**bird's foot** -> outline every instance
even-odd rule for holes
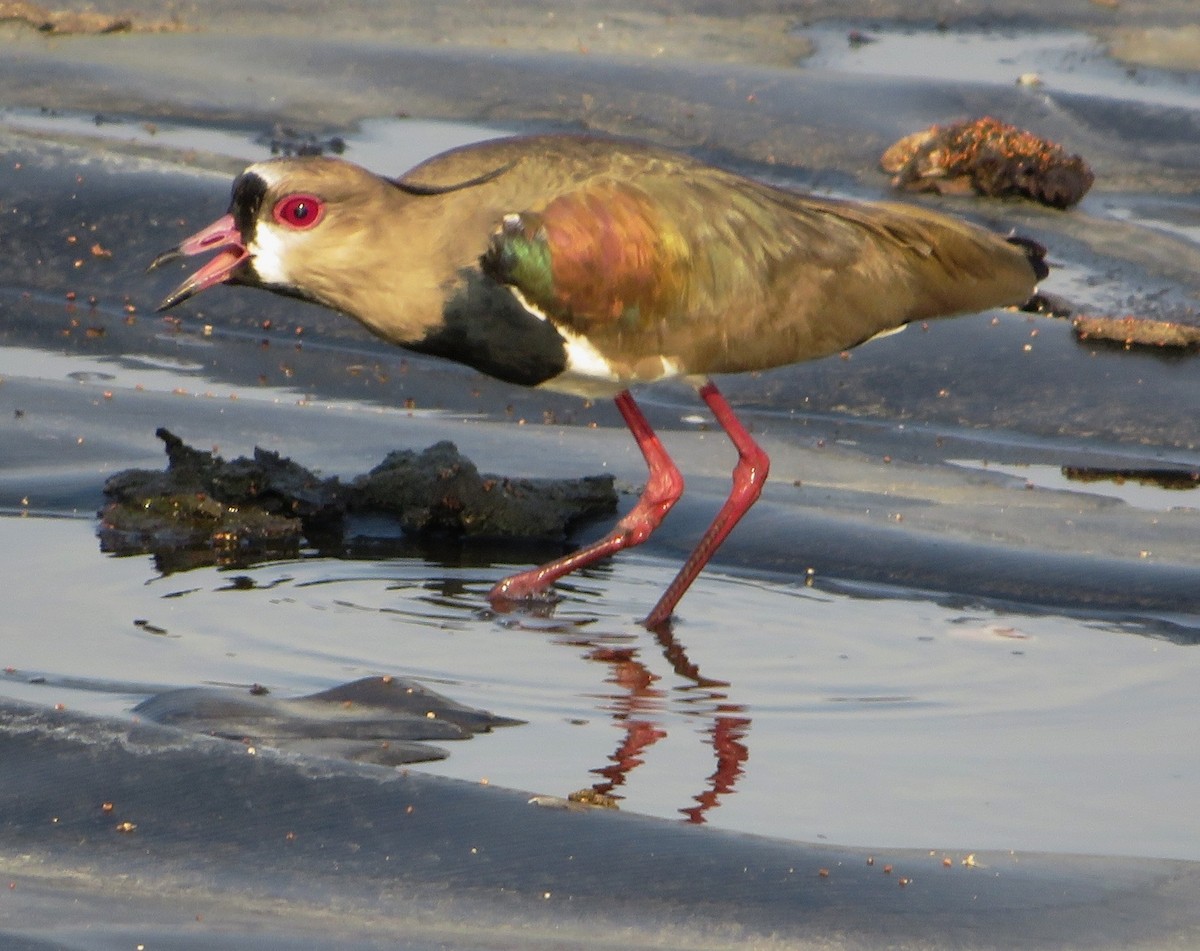
[[[487,596],[493,610],[499,613],[509,613],[519,610],[531,610],[535,612],[552,608],[562,599],[549,588],[551,583],[540,570],[535,569],[508,577],[497,583],[489,592]]]
[[[670,609],[664,611],[657,607],[648,615],[642,619],[639,623],[652,633],[669,635],[673,631],[674,614]]]

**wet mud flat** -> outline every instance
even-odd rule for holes
[[[0,504],[5,576],[40,580],[11,593],[3,621],[4,762],[22,764],[7,783],[0,861],[9,880],[0,933],[34,947],[91,947],[75,907],[95,935],[168,947],[217,947],[231,928],[280,945],[523,946],[576,933],[580,946],[839,945],[1151,946],[1195,936],[1197,841],[1186,834],[1200,770],[1187,751],[1198,617],[1196,364],[1193,351],[1081,340],[1066,319],[999,312],[911,329],[840,358],[721,382],[776,463],[764,499],[685,602],[671,640],[659,641],[635,624],[721,499],[732,461],[685,387],[653,389],[642,398],[689,479],[690,495],[647,549],[572,580],[548,616],[490,614],[483,593],[506,571],[563,549],[383,540],[352,555],[309,548],[261,563],[169,573],[147,560],[105,559],[93,534],[104,481],[120,470],[162,468],[158,426],[231,459],[263,448],[330,478],[366,471],[386,453],[451,440],[481,468],[512,478],[612,476],[626,507],[645,472],[612,407],[522,390],[382,346],[336,315],[266,296],[225,290],[161,318],[151,311],[174,275],[142,275],[150,258],[223,211],[232,173],[289,141],[345,144],[347,157],[393,174],[446,144],[517,130],[566,127],[643,135],[781,183],[860,198],[892,197],[878,156],[902,134],[969,115],[996,114],[1083,153],[1097,172],[1092,191],[1067,213],[1015,201],[913,198],[1046,243],[1057,267],[1045,286],[1084,313],[1194,323],[1198,295],[1196,111],[1185,106],[1192,75],[1118,63],[1103,52],[1119,29],[1175,29],[1186,11],[1168,3],[1135,25],[1136,4],[1016,4],[1001,23],[963,4],[961,21],[932,3],[920,19],[829,20],[814,6],[780,20],[755,8],[605,10],[562,5],[550,12],[510,6],[494,24],[448,3],[418,31],[397,12],[354,11],[317,43],[251,5],[181,11],[182,30],[48,39],[8,24],[0,76]],[[451,745],[437,775],[396,773],[311,746],[275,754],[231,703],[197,735],[129,719],[136,706],[181,688],[202,701],[264,687],[268,706],[382,674],[407,679],[516,724]],[[987,51],[987,38],[1042,35],[1077,30],[1035,64],[1043,85],[871,73],[905,36]],[[583,787],[618,797],[619,811],[544,808]],[[100,913],[115,880],[140,914]],[[1094,76],[1104,94],[1065,88],[1067,74]],[[567,545],[604,531],[602,518],[576,528]],[[305,935],[284,920],[305,906]],[[851,27],[874,37],[851,50]]]
[[[5,860],[5,874],[18,876],[0,914],[24,925],[16,934],[0,932],[12,947],[107,947],[123,939],[176,948],[228,947],[231,940],[248,940],[259,946],[376,948],[381,947],[698,947],[874,947],[901,942],[921,946],[1009,947],[1014,939],[1035,946],[1132,947],[1175,938],[1192,920],[1180,916],[1179,899],[1196,888],[1196,863],[893,850],[873,851],[736,836],[604,811],[533,808],[522,794],[328,760],[308,762],[223,742],[189,742],[175,731],[150,724],[133,726],[9,704],[0,749],[23,769],[0,793],[6,819],[6,849],[27,849],[24,859]],[[89,869],[64,883],[55,872],[82,859]],[[92,896],[121,904],[124,914],[99,911]],[[332,915],[315,895],[337,895],[338,908]],[[212,823],[209,802],[223,802],[222,822]],[[55,816],[54,829],[44,830],[46,812]]]

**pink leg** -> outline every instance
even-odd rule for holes
[[[492,603],[532,599],[560,577],[623,549],[640,544],[648,538],[682,494],[684,486],[683,478],[629,392],[623,390],[614,400],[638,444],[649,468],[649,476],[643,493],[636,505],[606,537],[587,547],[535,569],[517,574],[501,581],[489,593],[488,598]]]
[[[675,607],[694,580],[737,523],[759,497],[769,472],[769,458],[753,439],[735,415],[732,409],[711,381],[707,381],[698,391],[738,450],[739,458],[733,473],[733,484],[729,497],[708,528],[678,574],[642,623],[651,630],[661,627],[668,622]]]

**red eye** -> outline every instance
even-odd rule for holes
[[[315,196],[303,194],[297,194],[283,198],[274,206],[273,215],[276,221],[297,229],[306,229],[315,225],[323,217],[324,203]]]

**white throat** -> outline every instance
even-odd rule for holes
[[[264,283],[283,286],[292,286],[293,282],[285,264],[287,257],[287,243],[285,234],[274,226],[269,213],[257,223],[254,239],[246,245],[251,256],[254,270]],[[273,162],[255,163],[246,169],[246,173],[255,175],[266,184],[268,193],[274,191],[281,177],[276,166]]]
[[[256,226],[254,239],[247,245],[254,270],[262,282],[269,285],[290,286],[294,284],[286,265],[288,243],[282,233],[277,229],[261,222]]]

